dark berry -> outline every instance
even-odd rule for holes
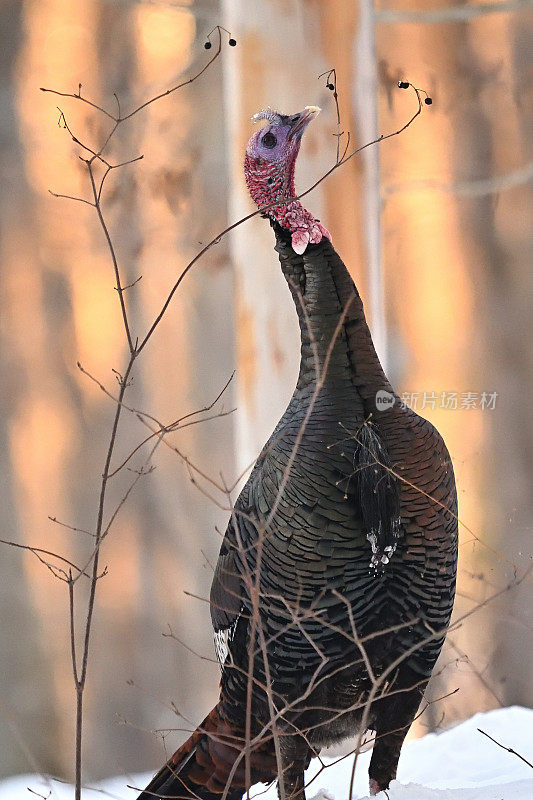
[[[233,47],[235,47],[237,43],[235,39],[234,38],[230,38],[229,41],[229,45]]]
[[[327,85],[326,85],[329,90],[333,91],[334,89],[334,84],[333,84],[329,82],[328,81]]]
[[[433,102],[431,97],[426,97],[424,101],[426,105],[431,105],[432,103]]]
[[[212,47],[212,45],[210,41],[206,41],[204,45],[204,47],[207,51],[208,50]]]
[[[406,89],[409,88],[409,83],[405,81],[399,81],[398,83],[398,87],[402,89]]]

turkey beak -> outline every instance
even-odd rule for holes
[[[307,106],[298,114],[293,115],[289,120],[289,124],[291,128],[288,135],[288,139],[295,138],[301,138],[308,124],[316,117],[317,117],[321,110],[318,106]]]

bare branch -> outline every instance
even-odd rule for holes
[[[72,526],[59,520],[55,517],[49,515],[48,518],[50,521],[58,525],[74,532],[78,532],[86,534],[90,536],[94,536],[95,534],[87,530],[78,527]]]
[[[97,190],[92,166],[91,162],[87,162],[87,166],[94,198],[94,203],[101,226],[106,240],[113,265],[116,282],[116,287],[119,297],[124,326],[131,356],[131,367],[136,354],[130,330],[128,317],[124,299],[119,268],[115,251],[102,211],[100,201],[100,192]]]
[[[43,559],[39,554],[47,555],[60,561],[76,570],[81,575],[90,576],[78,567],[72,562],[64,557],[51,551],[41,548],[22,544],[7,540],[0,539],[0,543],[31,552],[46,566],[53,572],[54,568],[65,577],[61,579],[68,580],[67,573],[61,569],[52,565]],[[57,574],[55,577],[59,577]]]
[[[48,191],[53,197],[57,198],[61,198],[83,203],[88,205],[92,207],[96,207],[94,203],[86,199],[74,196],[63,194],[57,193],[49,189]]]
[[[512,748],[507,747],[499,742],[494,738],[484,731],[478,727],[478,731],[489,739],[498,746],[503,749],[507,751],[507,752],[516,756],[526,764],[533,769],[533,764],[524,757],[519,753]]]
[[[116,101],[118,113],[115,115],[108,111],[103,107],[85,98],[81,93],[81,83],[77,93],[63,92],[53,89],[40,87],[41,91],[63,97],[75,99],[80,101],[103,114],[115,123],[120,123],[125,121],[138,113],[149,105],[175,92],[185,86],[191,84],[204,74],[214,61],[219,57],[222,45],[221,26],[215,26],[214,30],[218,30],[218,44],[217,49],[209,61],[192,77],[157,95],[142,103],[126,115],[121,117],[119,97],[114,92],[114,97]]]

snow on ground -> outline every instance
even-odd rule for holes
[[[533,800],[533,769],[513,754],[504,751],[476,730],[481,728],[505,746],[512,748],[533,764],[533,709],[512,707],[479,714],[454,728],[407,743],[403,749],[399,764],[398,781],[394,781],[387,793],[380,793],[377,800],[421,800]],[[309,798],[347,800],[353,758],[349,757],[335,763],[333,759],[326,761],[330,766],[317,775],[320,766],[315,760],[306,774]],[[16,777],[0,782],[0,800],[30,800],[36,797],[28,789],[50,800],[73,800],[73,789],[56,781],[46,783],[40,776],[26,775]],[[144,787],[152,775],[143,775],[112,778],[94,786],[94,790],[84,790],[83,800],[101,800],[106,797],[115,800],[133,800],[138,792],[126,788],[127,784]],[[354,796],[362,800],[367,798],[367,770],[371,753],[366,751],[358,759]],[[265,791],[262,786],[256,793],[263,800],[274,800],[278,797],[274,786]]]

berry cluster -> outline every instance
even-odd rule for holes
[[[228,42],[229,46],[235,47],[237,43],[235,39],[231,37]],[[212,45],[212,44],[208,39],[204,44],[204,48],[207,50],[211,49]]]
[[[398,81],[398,87],[402,89],[408,89],[412,84],[406,81],[402,80]],[[429,106],[433,102],[431,97],[427,96],[426,96],[424,100],[424,103]],[[424,91],[422,90],[417,90],[420,91]]]

